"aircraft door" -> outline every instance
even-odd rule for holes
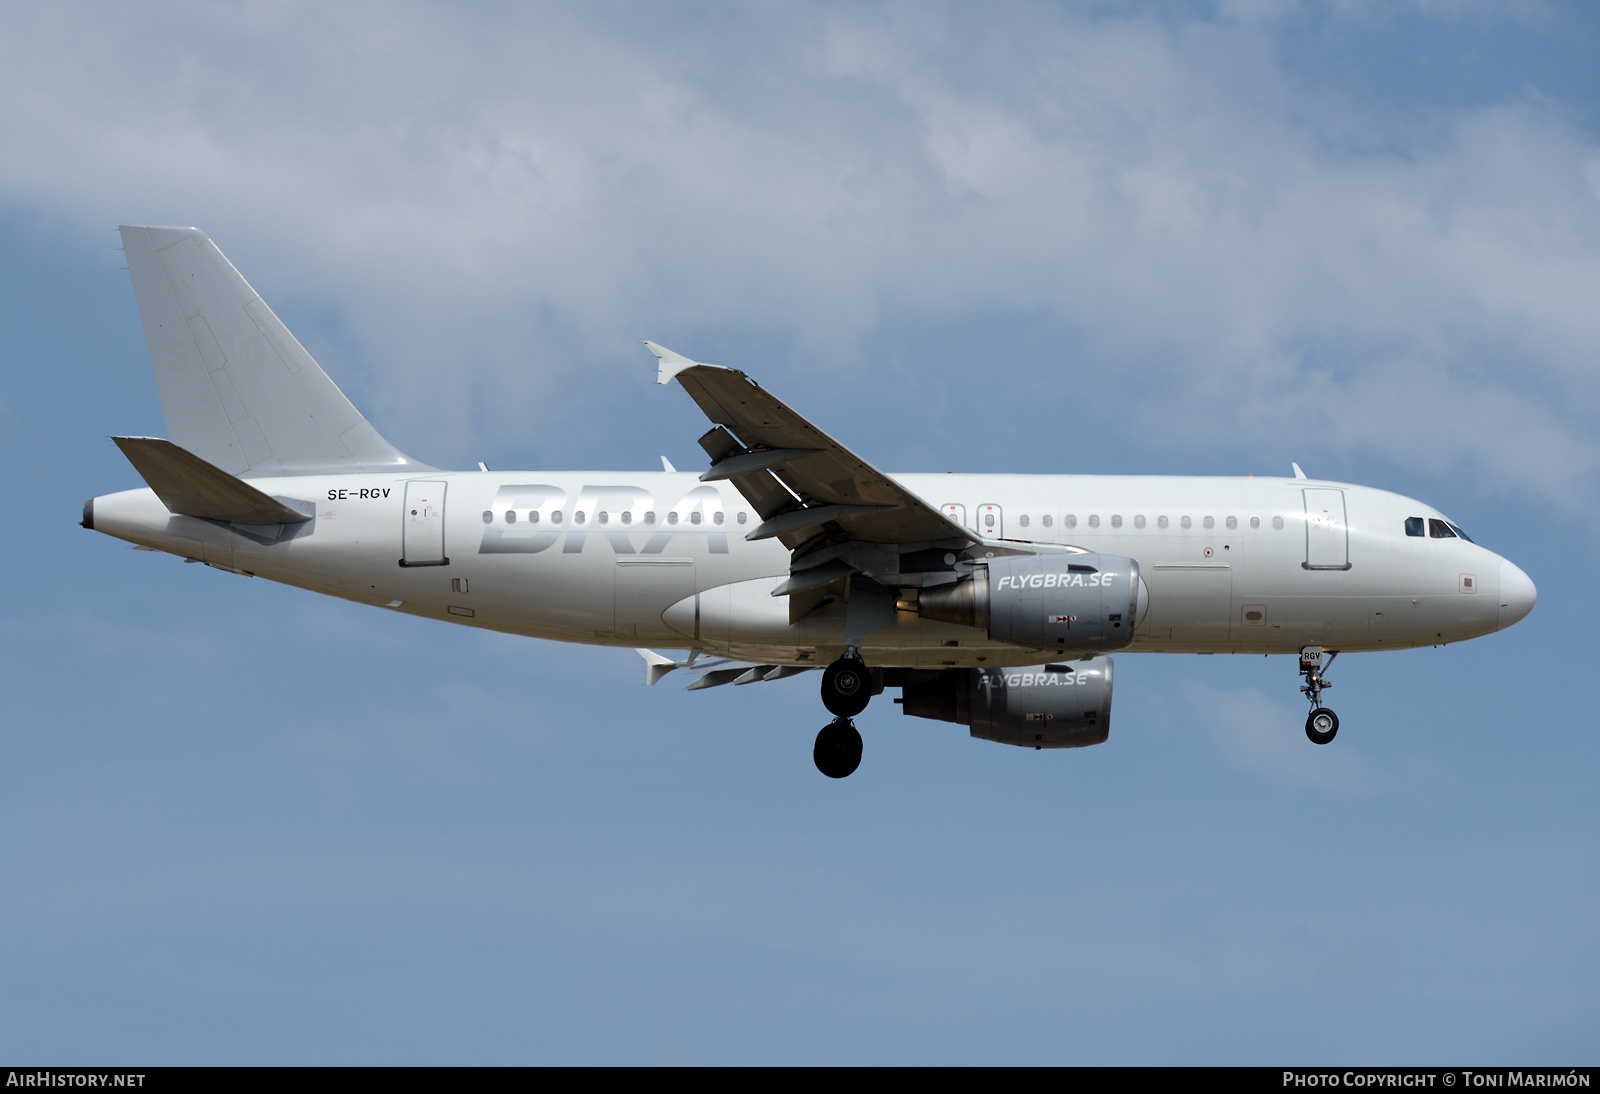
[[[1343,490],[1307,487],[1303,491],[1306,516],[1306,559],[1302,566],[1309,570],[1348,570],[1350,566],[1348,555],[1348,530]]]
[[[991,504],[984,504],[977,507],[978,533],[986,538],[1004,538],[1003,514],[1000,506]]]
[[[962,504],[950,503],[941,506],[941,513],[948,519],[964,527],[972,527],[966,524],[966,507]]]
[[[447,565],[450,561],[445,554],[444,527],[446,483],[441,481],[411,481],[406,484],[403,518],[401,566]]]

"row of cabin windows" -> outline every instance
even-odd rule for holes
[[[696,525],[701,524],[704,519],[703,513],[697,510],[688,514],[688,523]],[[519,521],[518,511],[508,509],[504,514],[504,523],[513,524]],[[653,526],[658,519],[655,511],[646,511],[642,517],[642,523]],[[539,510],[529,510],[525,519],[530,523],[540,523],[541,517]],[[610,522],[610,515],[608,511],[600,511],[595,514],[596,523],[605,524]],[[550,513],[548,518],[551,523],[560,524],[563,520],[563,511],[555,510]],[[620,523],[627,525],[633,523],[632,511],[623,511],[619,516]],[[712,523],[716,525],[725,524],[725,514],[719,510],[712,514]],[[679,523],[680,517],[677,512],[669,512],[666,516],[666,523],[671,526]],[[574,524],[584,524],[588,517],[582,510],[573,514]],[[494,515],[492,510],[484,510],[482,516],[484,524],[493,524]],[[743,525],[748,522],[747,512],[740,511],[736,516],[736,524]]]
[[[1403,523],[1407,537],[1456,538],[1474,542],[1459,526],[1437,518],[1407,517]],[[507,510],[503,517],[507,524],[516,524],[519,518],[516,510]],[[1076,514],[1065,514],[1062,523],[1065,528],[1076,528]],[[1098,514],[1090,514],[1087,519],[1088,528],[1099,528],[1102,520]],[[1114,529],[1123,528],[1123,518],[1119,513],[1110,516],[1110,526]],[[655,511],[646,511],[641,520],[646,525],[654,525],[657,519]],[[697,510],[688,514],[689,523],[697,525],[703,522],[703,514]],[[1144,529],[1147,524],[1146,517],[1140,514],[1133,517],[1133,528]],[[1229,531],[1238,529],[1238,519],[1231,515],[1225,518],[1225,526]],[[539,510],[529,510],[526,520],[530,523],[540,523],[541,517]],[[1179,518],[1179,527],[1184,530],[1192,529],[1192,518],[1186,515]],[[1202,527],[1207,530],[1215,529],[1215,518],[1209,515],[1202,518]],[[563,511],[555,510],[550,513],[549,520],[557,525],[563,522]],[[624,526],[633,522],[632,511],[623,511],[618,517]],[[1272,528],[1280,530],[1285,526],[1282,515],[1271,518]],[[608,524],[611,515],[606,511],[596,513],[597,523]],[[722,511],[712,513],[712,522],[720,526],[726,520]],[[1162,515],[1156,518],[1157,528],[1169,528],[1169,517]],[[668,512],[666,524],[676,525],[680,520],[678,512]],[[1041,525],[1047,529],[1053,526],[1053,515],[1041,516]],[[1018,517],[1019,527],[1030,527],[1030,515],[1023,514]],[[579,511],[574,513],[574,524],[586,523],[586,513]],[[996,517],[990,513],[984,516],[985,527],[993,529]],[[1254,530],[1261,527],[1261,518],[1252,515],[1248,526]],[[742,511],[736,514],[736,524],[747,524],[747,513]],[[493,511],[485,510],[482,517],[485,524],[493,523]]]
[[[1448,521],[1435,518],[1409,517],[1404,522],[1405,534],[1409,537],[1426,537],[1436,539],[1459,538],[1469,542],[1474,542],[1461,528]]]
[[[1062,519],[1063,526],[1070,529],[1077,527],[1077,515],[1067,513]],[[1132,518],[1133,528],[1144,529],[1147,524],[1146,516],[1139,514]],[[1102,520],[1098,514],[1090,514],[1087,518],[1088,528],[1099,528]],[[1236,530],[1240,524],[1236,516],[1227,516],[1224,522],[1227,530]],[[1119,513],[1110,516],[1110,526],[1114,529],[1123,528],[1123,518]],[[1193,525],[1192,517],[1186,515],[1179,518],[1179,528],[1186,530],[1191,529]],[[1207,530],[1215,529],[1216,523],[1215,518],[1209,515],[1202,518],[1202,527]],[[1170,522],[1166,515],[1156,517],[1156,526],[1161,529],[1169,529]],[[1271,520],[1272,528],[1281,530],[1284,526],[1283,516],[1274,516]],[[1024,513],[1018,517],[1019,526],[1025,528],[1030,527],[1030,517]],[[1047,529],[1053,525],[1053,516],[1048,514],[1041,517],[1041,525]],[[1260,529],[1261,517],[1251,516],[1248,522],[1251,529]],[[994,514],[985,514],[985,527],[992,529],[995,524]]]

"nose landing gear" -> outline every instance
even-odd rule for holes
[[[1318,745],[1325,745],[1333,740],[1338,730],[1339,723],[1337,715],[1331,710],[1322,706],[1321,695],[1323,689],[1333,686],[1326,678],[1326,672],[1338,655],[1338,650],[1329,654],[1324,664],[1322,646],[1307,646],[1302,648],[1300,656],[1300,673],[1307,681],[1300,689],[1312,706],[1305,725],[1305,732],[1309,740]]]

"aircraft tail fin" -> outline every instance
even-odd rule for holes
[[[303,523],[312,519],[313,514],[299,512],[168,440],[155,438],[113,437],[115,442],[170,512],[177,514],[249,525],[275,525]],[[86,505],[85,526],[91,526],[91,509]]]
[[[231,476],[433,470],[398,451],[378,434],[203,231],[191,227],[123,226],[120,230],[169,434],[175,444]]]

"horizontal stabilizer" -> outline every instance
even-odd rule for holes
[[[176,514],[248,525],[278,525],[302,523],[312,519],[310,515],[299,512],[166,439],[133,437],[113,437],[114,441],[167,508]]]

